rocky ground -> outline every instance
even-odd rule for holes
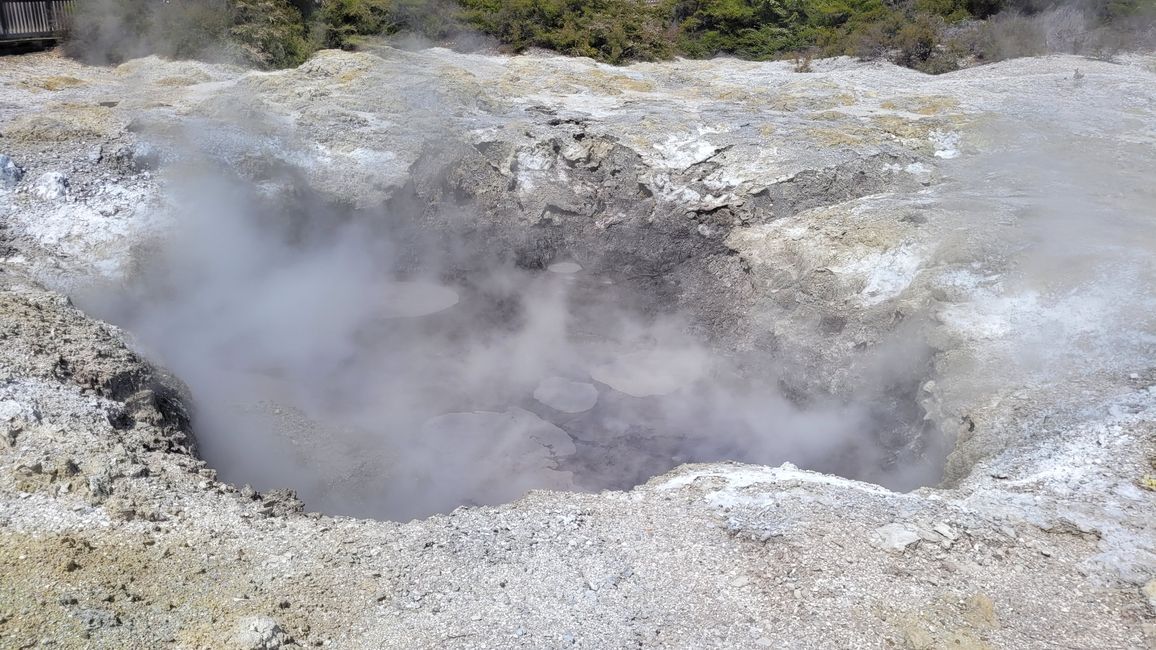
[[[1066,56],[1019,60],[933,77],[885,64],[826,59],[804,74],[783,63],[688,61],[614,68],[582,60],[532,55],[511,58],[381,49],[360,53],[321,52],[297,70],[271,73],[143,58],[112,69],[87,67],[48,53],[0,58],[0,514],[0,647],[310,647],[1156,647],[1156,362],[1152,346],[1156,197],[1149,176],[1156,163],[1156,58],[1132,55],[1111,63]],[[129,335],[76,309],[93,282],[129,283],[168,222],[181,163],[207,159],[273,191],[300,176],[328,203],[412,214],[421,234],[476,238],[480,255],[508,255],[523,270],[571,263],[687,315],[695,335],[728,352],[739,369],[770,356],[792,372],[784,394],[852,396],[897,411],[888,462],[863,476],[924,487],[907,493],[802,469],[726,463],[684,465],[626,492],[535,491],[504,505],[466,508],[404,523],[312,514],[290,492],[229,485],[200,457],[189,415],[196,404],[181,381],[143,359]],[[590,372],[601,396],[633,390],[610,373]]]

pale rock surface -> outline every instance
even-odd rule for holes
[[[1142,487],[1156,453],[1150,257],[1156,70],[1152,56],[1130,55],[1115,63],[1062,57],[1016,60],[931,78],[893,65],[839,59],[815,61],[813,74],[793,73],[790,64],[714,60],[613,66],[540,55],[504,57],[381,48],[361,53],[321,52],[297,70],[269,73],[152,58],[96,69],[43,53],[0,60],[0,127],[6,154],[33,177],[68,169],[68,201],[44,201],[26,191],[0,192],[0,640],[15,647],[286,647],[290,638],[303,647],[1023,647],[1142,648],[1156,643],[1150,588],[1156,573],[1156,494]],[[128,348],[123,332],[81,314],[59,292],[97,276],[122,280],[134,273],[133,253],[167,227],[162,168],[190,126],[206,154],[260,178],[255,156],[292,164],[330,195],[360,206],[403,200],[429,206],[430,229],[454,227],[453,202],[468,198],[496,244],[533,269],[572,259],[589,276],[618,270],[696,314],[703,331],[741,352],[776,345],[796,390],[875,395],[858,377],[880,374],[860,352],[910,339],[933,349],[910,399],[932,433],[898,437],[909,458],[947,459],[943,485],[905,492],[795,468],[720,463],[682,466],[630,491],[595,494],[536,490],[502,505],[471,507],[406,523],[305,514],[289,495],[229,486],[197,458],[183,388]],[[463,414],[498,434],[521,431],[510,443],[512,467],[548,475],[574,442],[533,413],[514,410]],[[603,368],[593,378],[615,390],[645,394],[675,390],[629,368]],[[1030,253],[1073,243],[1065,269]],[[1108,184],[1119,192],[1074,196],[1070,188]],[[48,91],[46,77],[81,78],[83,84]],[[1093,221],[1049,220],[1073,208]],[[237,125],[237,115],[262,115],[257,125]],[[434,435],[452,436],[455,426],[442,420]]]
[[[34,196],[45,201],[56,201],[65,198],[68,193],[68,177],[59,172],[46,172],[36,179],[33,183],[29,191]]]
[[[909,529],[900,524],[889,524],[875,529],[875,541],[882,549],[890,551],[900,553],[904,552],[908,547],[920,540],[920,535],[916,532]]]
[[[232,639],[232,646],[241,650],[276,650],[299,647],[290,640],[275,620],[267,617],[252,617],[241,621]]]

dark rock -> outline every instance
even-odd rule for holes
[[[8,156],[0,154],[0,188],[10,189],[16,186],[22,179],[24,175],[24,170],[19,166]]]

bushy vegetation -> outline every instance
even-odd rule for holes
[[[1044,51],[1099,52],[1107,41],[1156,36],[1156,0],[589,0],[456,0],[461,9],[452,19],[459,27],[488,33],[512,52],[535,46],[611,62],[668,58],[673,55],[700,58],[723,54],[758,60],[819,55],[849,55],[867,58],[887,58],[899,64],[934,73],[952,70],[969,61],[988,61]],[[394,29],[413,29],[412,24],[399,24]],[[454,14],[444,8],[444,0],[439,15]],[[346,2],[389,0],[342,0]]]
[[[323,4],[316,24],[320,34],[321,43],[326,47],[336,48],[349,47],[354,45],[358,36],[366,34],[389,34],[395,32],[399,25],[393,18],[393,4],[391,0],[333,0]]]
[[[663,11],[643,3],[630,0],[595,0],[588,2],[577,0],[461,0],[462,11],[459,17],[465,25],[495,38],[507,48],[518,51],[531,47],[541,47],[576,56],[587,56],[615,63],[631,60],[648,60],[668,58],[676,52],[668,23]]]
[[[240,48],[245,59],[263,67],[282,67],[296,65],[304,61],[314,49],[306,38],[306,30],[301,11],[284,0],[230,0],[230,26],[228,32],[229,40]]]
[[[87,0],[81,3],[72,49],[95,50],[111,61],[152,51],[169,57],[239,58],[264,67],[292,66],[320,47],[354,48],[367,36],[409,33],[434,42],[452,41],[464,34],[484,34],[511,52],[537,47],[614,63],[685,56],[698,58],[724,54],[751,59],[796,58],[839,54],[884,59],[929,72],[945,72],[971,61],[987,61],[1048,51],[1068,51],[1101,54],[1131,39],[1156,36],[1156,0],[1047,0],[166,0]]]

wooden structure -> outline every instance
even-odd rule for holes
[[[76,0],[0,0],[0,44],[19,43],[56,40],[62,35],[67,26],[67,18]]]

